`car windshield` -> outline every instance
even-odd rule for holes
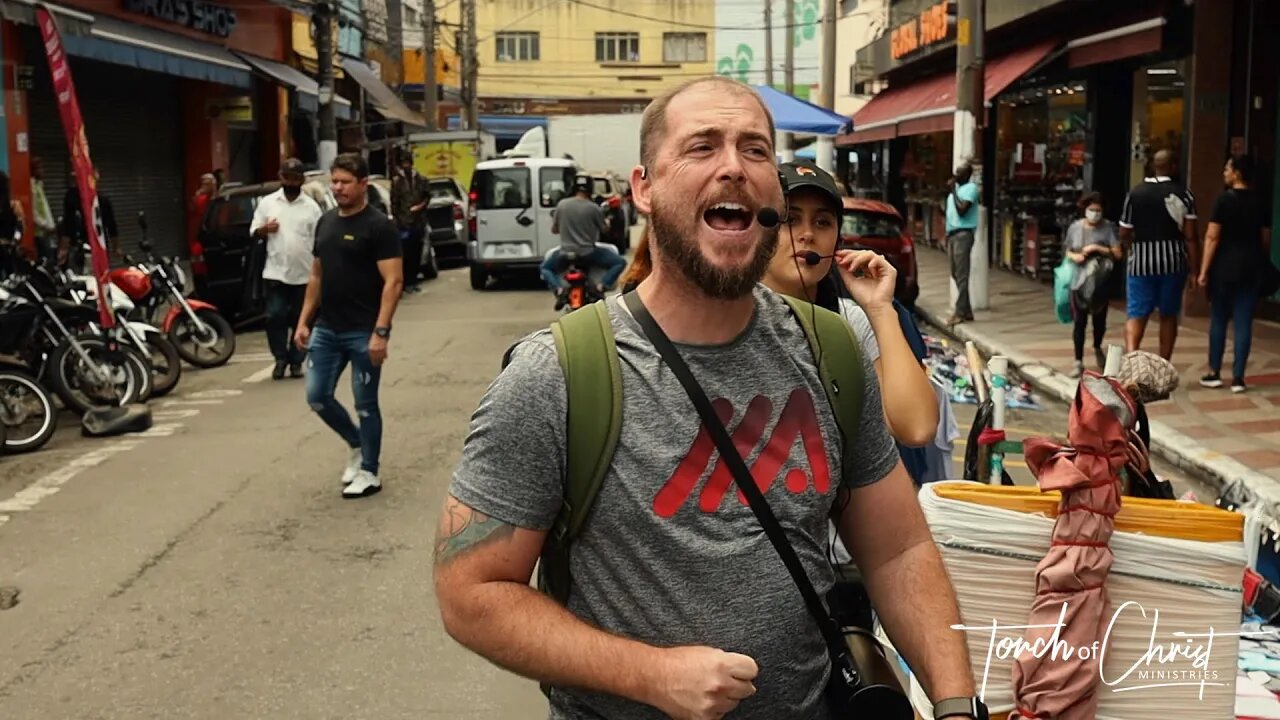
[[[239,225],[251,225],[254,213],[254,196],[247,194],[213,198],[205,218],[205,227],[209,229],[219,229]]]
[[[445,199],[456,200],[461,199],[459,194],[454,185],[449,182],[430,182],[429,187],[430,195],[431,199]]]
[[[604,178],[595,178],[593,186],[595,195],[602,196],[608,196],[612,194],[612,185],[608,179]]]
[[[881,213],[853,210],[846,210],[842,224],[842,235],[864,237],[896,237],[900,235],[902,230],[901,222],[894,216]]]
[[[554,207],[567,195],[575,177],[575,173],[573,167],[543,167],[540,172],[540,200],[542,207]]]

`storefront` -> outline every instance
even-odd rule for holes
[[[1174,151],[1180,172],[1187,167],[1188,61],[1191,50],[1191,13],[1182,2],[1132,3],[1111,13],[1098,7],[1083,16],[1073,4],[1039,0],[1022,4],[989,4],[984,88],[986,101],[980,177],[988,217],[986,225],[990,264],[1047,280],[1061,257],[1061,239],[1066,226],[1080,214],[1075,203],[1085,192],[1098,191],[1106,198],[1106,216],[1118,219],[1128,187],[1141,180],[1149,157],[1159,148]],[[924,32],[933,4],[904,2],[893,5],[891,26],[899,29],[865,51],[890,86],[854,115],[854,131],[836,141],[842,148],[889,153],[883,195],[906,215],[915,236],[925,245],[938,245],[943,237],[944,214],[941,210],[953,164],[952,126],[955,109],[954,28]]]
[[[289,144],[287,118],[293,103],[291,89],[257,67],[258,63],[277,63],[286,57],[289,12],[278,7],[203,3],[199,14],[183,3],[160,4],[121,0],[67,0],[54,6],[70,65],[92,158],[100,177],[99,193],[109,199],[124,248],[134,248],[140,238],[138,212],[146,212],[150,236],[158,252],[182,254],[193,223],[189,202],[202,174],[220,169],[226,181],[257,182],[274,175]],[[15,195],[30,212],[30,168],[33,157],[42,161],[46,194],[55,217],[61,215],[69,177],[68,147],[31,3],[24,0],[0,0],[6,77],[25,78],[5,90],[7,165]]]

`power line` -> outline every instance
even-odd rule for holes
[[[608,13],[640,20],[645,20],[672,26],[686,27],[711,30],[740,31],[758,31],[762,32],[767,29],[763,25],[743,26],[726,26],[684,22],[656,16],[640,14],[596,4],[585,0],[565,0],[574,4]],[[823,24],[821,18],[814,21],[801,23],[791,22],[773,25],[773,30],[800,28],[818,27]],[[869,11],[855,11],[842,16],[847,17],[864,14],[873,14]]]

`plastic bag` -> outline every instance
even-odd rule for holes
[[[1107,256],[1092,256],[1082,265],[1071,284],[1071,291],[1076,300],[1077,307],[1091,314],[1100,311],[1108,302],[1108,283],[1115,267],[1114,259]]]
[[[1075,263],[1065,256],[1054,272],[1054,295],[1055,311],[1058,321],[1063,324],[1069,324],[1073,321],[1070,303],[1071,287],[1075,272]]]

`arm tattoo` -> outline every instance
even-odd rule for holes
[[[435,564],[444,564],[453,558],[485,543],[509,537],[514,533],[515,528],[485,514],[473,510],[459,503],[451,502],[445,511],[436,540],[435,549]]]

